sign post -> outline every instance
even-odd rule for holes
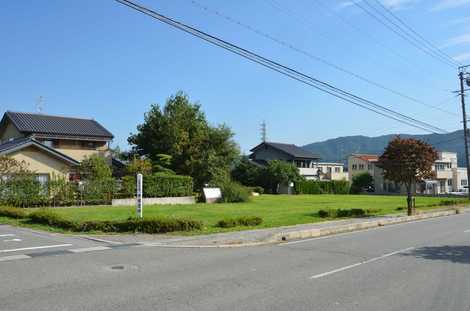
[[[143,218],[143,198],[142,200],[143,194],[143,175],[139,173],[140,174],[137,174],[136,196],[136,207],[137,217],[142,218]]]

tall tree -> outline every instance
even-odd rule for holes
[[[158,105],[152,105],[150,111],[145,114],[144,123],[137,126],[137,133],[133,134],[128,138],[128,142],[133,146],[133,151],[141,155],[145,155],[155,162],[161,161],[161,154],[170,155],[171,161],[169,168],[179,174],[192,176],[197,190],[218,175],[223,174],[228,174],[231,165],[239,153],[238,147],[233,140],[233,132],[226,125],[210,126],[199,104],[190,102],[188,97],[182,91],[177,94],[169,98],[163,108]]]
[[[407,199],[408,215],[412,215],[414,211],[412,204],[413,185],[426,179],[433,178],[435,175],[432,169],[434,163],[438,157],[436,150],[430,145],[420,140],[409,138],[404,140],[398,136],[390,141],[384,152],[380,157],[377,166],[384,170],[384,178],[405,186],[407,193]]]

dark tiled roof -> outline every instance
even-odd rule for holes
[[[251,151],[253,152],[260,147],[264,145],[266,145],[281,151],[295,158],[314,159],[318,159],[321,157],[318,155],[310,152],[304,149],[293,144],[289,144],[270,142],[264,142],[250,150]]]
[[[18,147],[31,141],[31,139],[29,138],[21,138],[13,140],[3,143],[4,144],[0,144],[0,153],[7,151],[14,148]]]
[[[28,146],[35,145],[40,148],[62,159],[75,165],[77,165],[80,163],[78,161],[54,149],[47,146],[32,138],[20,138],[9,141],[0,145],[0,154],[7,154],[15,149],[20,149]]]
[[[57,116],[39,114],[25,113],[7,111],[2,120],[2,124],[7,117],[21,133],[44,135],[64,136],[81,137],[100,138],[108,140],[113,138],[113,135],[95,120]]]

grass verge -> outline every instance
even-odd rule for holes
[[[321,218],[318,214],[320,210],[346,209],[360,209],[375,210],[374,215],[403,214],[406,210],[406,198],[402,196],[354,195],[298,195],[294,196],[280,195],[263,195],[245,203],[198,204],[188,205],[150,205],[144,207],[144,218],[164,218],[189,219],[203,222],[202,229],[181,233],[186,235],[205,234],[220,232],[237,231],[258,228],[266,228],[318,222],[327,220],[332,218]],[[135,210],[134,206],[124,207],[98,207],[65,208],[54,208],[54,212],[64,219],[75,222],[104,221],[123,221],[135,216]],[[469,201],[459,198],[455,199],[431,197],[416,197],[416,206],[418,211],[445,207],[445,205],[464,204]],[[224,228],[217,225],[221,220],[242,218],[255,216],[262,218],[262,223],[256,226],[237,226]],[[16,224],[42,229],[51,227],[27,224],[24,220],[17,220]],[[0,217],[0,223],[11,223],[11,219]],[[62,232],[56,228],[51,228],[53,232]],[[36,209],[28,209],[29,213]]]

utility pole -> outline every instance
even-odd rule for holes
[[[468,137],[467,120],[465,102],[465,87],[464,80],[470,87],[470,73],[465,71],[470,65],[466,65],[468,66],[463,66],[459,67],[460,92],[463,119],[464,139],[465,151],[465,155],[467,171],[467,189],[469,200],[470,198],[470,186],[469,182],[470,176],[470,165],[468,145]]]

